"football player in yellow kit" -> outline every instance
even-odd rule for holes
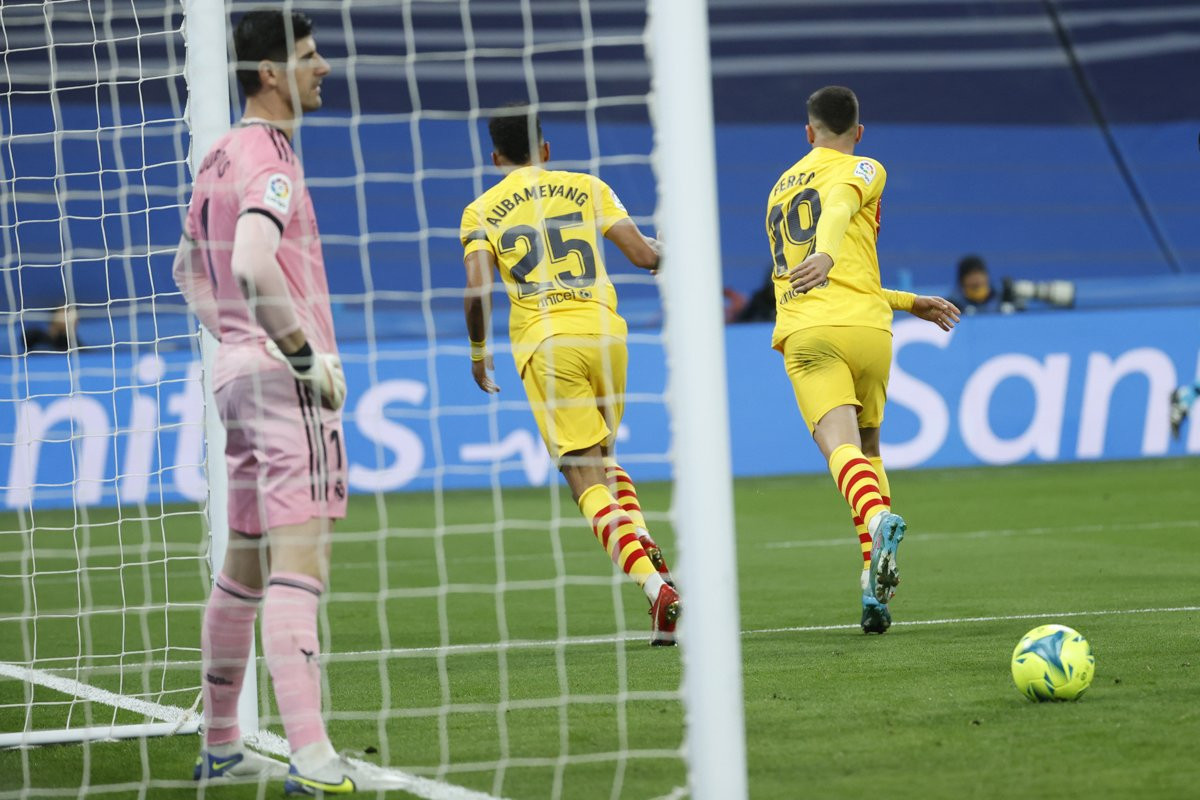
[[[633,482],[614,457],[613,446],[623,411],[627,362],[626,323],[617,313],[616,291],[605,269],[600,235],[613,242],[634,265],[654,272],[659,266],[659,243],[643,235],[609,186],[593,175],[546,169],[550,153],[536,113],[527,106],[509,106],[489,120],[494,162],[505,177],[464,209],[460,231],[467,274],[465,308],[474,379],[484,392],[499,392],[490,374],[491,358],[486,344],[493,272],[499,271],[511,303],[509,327],[513,355],[542,438],[559,466],[583,515],[614,562],[641,587],[651,605],[652,645],[673,645],[681,605],[662,552],[649,534]]]
[[[803,417],[851,511],[863,552],[861,625],[866,633],[883,633],[892,624],[888,603],[899,580],[896,552],[907,528],[904,518],[891,511],[890,489],[879,453],[879,437],[892,354],[891,325],[894,310],[905,310],[948,330],[959,320],[959,311],[950,301],[882,288],[876,246],[881,216],[880,200],[888,175],[880,162],[853,154],[863,132],[856,95],[845,87],[828,86],[808,98],[806,134],[813,150],[782,174],[769,195],[766,226],[774,260],[777,315],[772,344],[782,355]]]

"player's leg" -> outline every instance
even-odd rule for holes
[[[522,378],[530,404],[543,439],[556,460],[585,519],[615,564],[642,588],[654,610],[665,584],[639,542],[636,526],[609,489],[603,460],[605,447],[615,436],[598,404],[593,378],[614,355],[601,352],[608,347],[607,337],[574,337],[556,336],[544,341],[525,366]],[[667,605],[673,605],[674,616],[678,616],[678,600],[675,596]],[[673,644],[673,618],[669,640],[660,643]]]
[[[882,423],[891,361],[891,336],[887,331],[865,328],[846,329],[846,349],[853,353],[852,360],[855,370],[855,391],[862,405],[858,417],[860,436],[867,434],[863,447],[877,479],[885,511],[878,516],[878,526],[871,529],[872,539],[871,561],[868,577],[868,590],[881,603],[889,602],[900,579],[897,558],[898,548],[908,526],[904,518],[893,512],[890,490],[879,454],[879,429]]]
[[[641,508],[635,484],[629,474],[618,462],[615,456],[615,436],[623,416],[627,369],[627,349],[625,343],[605,336],[601,351],[601,370],[591,377],[598,407],[610,432],[610,437],[603,447],[605,474],[610,491],[635,525],[640,543],[664,581],[674,586],[663,551],[653,539]]]
[[[606,448],[604,454],[605,474],[610,490],[618,502],[633,521],[638,532],[639,540],[657,570],[666,582],[674,585],[670,574],[670,570],[662,550],[653,538],[641,508],[635,484],[627,472]]]
[[[254,637],[255,621],[262,598],[266,556],[258,488],[260,465],[256,457],[255,426],[244,422],[246,417],[257,413],[242,387],[231,385],[220,388],[215,398],[226,432],[226,464],[229,488],[230,528],[225,558],[205,608],[201,631],[201,659],[205,730],[204,743],[193,773],[194,779],[255,777],[264,774],[276,778],[287,774],[287,764],[255,754],[244,746],[237,718],[237,706]]]
[[[862,451],[876,472],[881,494],[885,507],[890,511],[891,505],[890,485],[879,452],[879,427],[872,428],[860,428],[859,433]],[[863,562],[862,568],[864,588],[871,560],[872,538],[865,522],[859,517],[852,514],[856,534],[859,539]]]
[[[861,405],[856,395],[853,374],[839,340],[839,328],[820,327],[801,330],[788,337],[784,344],[785,363],[801,413],[819,449],[827,462],[838,489],[845,499],[853,515],[871,527],[874,520],[884,509],[876,474],[861,449],[858,416]]]

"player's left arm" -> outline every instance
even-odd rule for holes
[[[960,320],[961,313],[955,304],[941,297],[916,295],[912,293],[884,289],[884,294],[893,310],[904,310],[921,319],[932,322],[945,331],[950,331]]]

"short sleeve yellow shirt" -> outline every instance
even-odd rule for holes
[[[604,334],[625,340],[628,326],[617,312],[617,294],[604,266],[602,237],[612,225],[629,216],[614,192],[600,179],[584,173],[547,170],[530,166],[516,169],[465,208],[459,232],[465,254],[485,249],[493,254],[511,304],[509,324],[513,352],[519,373],[543,340],[557,334]]]

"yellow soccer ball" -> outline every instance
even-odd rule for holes
[[[1011,670],[1016,689],[1034,702],[1076,700],[1088,689],[1094,677],[1095,663],[1089,643],[1080,633],[1065,625],[1049,624],[1036,627],[1023,636],[1012,653]]]

